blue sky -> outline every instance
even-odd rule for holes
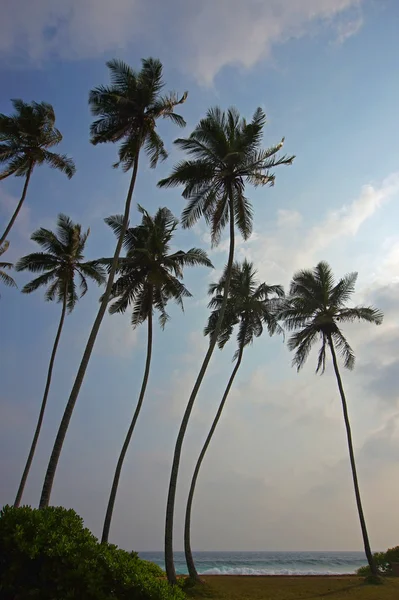
[[[7,4],[0,26],[0,112],[10,113],[10,98],[52,102],[64,138],[60,150],[74,157],[78,172],[72,180],[42,167],[34,173],[25,206],[10,238],[9,261],[33,250],[29,237],[37,226],[52,227],[61,210],[91,230],[86,257],[109,255],[115,240],[102,219],[122,211],[129,177],[111,168],[117,148],[89,146],[88,90],[107,81],[106,59],[116,56],[139,68],[140,58],[152,55],[163,60],[167,89],[190,92],[182,109],[188,134],[210,105],[235,106],[248,118],[259,104],[268,114],[264,145],[273,144],[285,136],[286,153],[297,155],[293,166],[277,170],[275,188],[247,191],[255,209],[254,235],[247,243],[238,243],[237,258],[252,258],[263,281],[287,285],[294,270],[327,259],[338,275],[359,270],[357,301],[377,304],[387,315],[381,328],[352,326],[347,332],[358,356],[356,372],[343,374],[349,400],[364,501],[374,548],[396,545],[399,448],[398,365],[399,333],[396,302],[398,296],[399,238],[397,234],[399,186],[399,87],[397,72],[399,6],[394,0],[266,0],[169,3],[166,10],[160,2],[69,0],[56,7],[48,0]],[[361,545],[337,390],[329,369],[323,378],[314,376],[314,356],[299,376],[290,366],[291,357],[281,340],[263,337],[248,352],[200,477],[193,518],[193,542],[196,549],[359,549]],[[156,330],[152,373],[147,398],[123,472],[110,539],[128,549],[154,550],[162,548],[165,502],[173,447],[181,416],[206,345],[201,332],[207,317],[206,292],[208,283],[217,277],[226,259],[226,241],[211,252],[204,222],[189,231],[178,231],[175,247],[200,246],[208,250],[217,270],[187,270],[186,282],[195,297],[187,302],[184,316],[171,306],[171,320],[164,332]],[[127,316],[105,318],[61,455],[52,501],[78,510],[96,534],[100,533],[113,471],[138,392],[144,363],[145,332],[131,330]],[[60,307],[45,302],[40,292],[28,297],[3,287],[0,302],[1,349],[0,504],[13,500],[35,426]],[[99,292],[93,287],[66,322],[58,356],[43,432],[25,495],[26,502],[37,503],[51,447],[95,313]],[[179,484],[175,548],[182,547],[182,514],[193,465],[231,369],[234,344],[215,354],[195,409],[185,445]],[[143,159],[134,199],[151,211],[166,204],[178,216],[184,204],[179,190],[159,191],[155,183],[168,173],[179,155],[171,143],[182,132],[163,122],[159,128],[170,152],[169,159],[152,172]],[[5,223],[21,192],[22,180],[10,178],[0,184],[0,223]],[[28,279],[24,273],[15,276],[20,288]]]

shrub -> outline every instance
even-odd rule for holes
[[[386,575],[392,575],[392,563],[399,562],[399,546],[389,549],[385,552],[377,552],[373,554],[374,559],[378,570],[381,574]],[[361,576],[368,577],[372,574],[371,573],[369,565],[361,567],[357,570],[357,574]]]
[[[0,513],[0,600],[85,600],[184,600],[184,593],[178,588],[169,586],[164,578],[159,577],[164,574],[161,569],[149,562],[140,560],[136,553],[124,551],[111,544],[100,544],[87,528],[84,528],[82,519],[72,510],[67,510],[61,507],[50,507],[40,511],[29,507],[13,508],[6,505]]]
[[[165,572],[160,566],[153,562],[142,559],[140,559],[142,564],[145,565],[145,566],[149,573],[156,577],[166,577],[166,573]]]

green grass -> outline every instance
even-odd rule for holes
[[[315,600],[319,599],[334,600],[399,600],[399,578],[384,579],[383,585],[366,585],[361,578],[349,576],[343,577],[275,577],[232,576],[209,576],[203,578],[205,584],[186,589],[187,597],[192,598],[218,600]]]

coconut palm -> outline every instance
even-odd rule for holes
[[[313,345],[320,340],[321,344],[319,351],[316,372],[324,373],[325,369],[327,348],[329,349],[341,399],[357,506],[366,556],[373,575],[378,575],[371,550],[360,494],[347,404],[337,360],[337,352],[341,355],[346,369],[353,370],[356,356],[340,328],[341,324],[362,321],[381,325],[383,314],[375,308],[362,306],[348,307],[347,303],[354,292],[358,273],[348,273],[336,283],[330,266],[322,261],[312,270],[301,270],[294,275],[291,283],[289,296],[281,311],[280,316],[288,330],[295,330],[288,342],[289,349],[295,352],[293,364],[299,371],[304,365]]]
[[[185,101],[187,93],[179,98],[173,93],[161,95],[164,86],[161,61],[150,58],[142,61],[142,68],[138,73],[122,61],[112,60],[107,63],[111,78],[111,86],[100,86],[90,91],[89,102],[93,115],[99,117],[91,124],[91,142],[95,145],[103,143],[120,143],[118,153],[119,159],[113,167],[121,166],[124,172],[131,171],[130,183],[125,203],[122,225],[109,272],[105,291],[92,327],[72,389],[60,424],[47,469],[39,507],[48,506],[56,470],[63,443],[93,349],[109,300],[125,233],[128,223],[132,198],[138,171],[140,153],[142,149],[147,154],[151,167],[155,168],[159,159],[165,159],[167,155],[163,142],[156,130],[157,122],[160,118],[168,119],[180,126],[185,126],[185,121],[181,116],[174,113],[174,108]]]
[[[28,271],[41,274],[23,287],[22,292],[29,294],[42,287],[46,287],[45,297],[47,301],[58,301],[61,305],[61,314],[50,359],[45,388],[34,436],[18,490],[14,506],[19,507],[22,497],[40,433],[41,428],[50,388],[55,358],[66,314],[72,312],[78,300],[86,294],[88,287],[87,278],[93,279],[99,286],[105,283],[105,269],[94,261],[84,261],[84,250],[90,230],[83,232],[80,224],[73,223],[70,218],[62,214],[58,214],[56,232],[43,228],[37,229],[30,238],[41,247],[43,251],[30,254],[20,259],[15,267],[17,271]],[[76,278],[78,280],[79,290],[77,287]]]
[[[48,150],[62,142],[62,135],[55,125],[55,115],[53,107],[49,104],[44,102],[39,103],[35,102],[27,103],[15,98],[12,102],[15,112],[11,117],[0,113],[0,163],[5,163],[6,167],[0,174],[0,181],[12,175],[25,177],[25,182],[20,200],[9,222],[0,239],[0,247],[8,235],[18,215],[25,200],[30,179],[35,166],[45,164],[66,174],[70,179],[75,172],[75,166],[73,160],[67,156],[58,154]]]
[[[159,323],[163,329],[169,317],[166,311],[167,302],[174,300],[183,310],[183,298],[192,296],[182,282],[184,267],[199,265],[213,267],[205,252],[201,249],[193,248],[185,252],[181,250],[171,253],[170,248],[178,222],[168,208],[159,208],[153,217],[139,205],[139,211],[143,215],[141,224],[126,231],[124,239],[124,245],[126,249],[126,257],[120,259],[117,271],[119,276],[113,286],[111,296],[114,300],[109,309],[111,314],[125,312],[130,305],[133,307],[131,321],[133,328],[147,321],[147,352],[143,380],[137,404],[116,467],[102,533],[102,542],[108,542],[109,533],[115,500],[123,464],[143,403],[149,376],[153,339],[153,314],[156,310],[159,314]],[[106,220],[118,237],[123,221],[123,217],[112,217]]]
[[[4,271],[5,268],[9,270],[13,268],[13,264],[8,262],[0,262],[0,281],[4,284],[10,287],[16,287],[16,284],[13,278]],[[5,240],[5,242],[0,248],[0,256],[4,254],[7,250],[9,246],[9,242]]]
[[[234,256],[235,236],[235,225],[245,240],[251,235],[253,213],[251,203],[245,195],[245,183],[256,186],[273,185],[274,181],[273,167],[291,164],[294,157],[276,156],[283,145],[283,140],[275,146],[265,150],[261,148],[263,132],[266,118],[262,110],[258,107],[250,123],[241,117],[236,109],[231,108],[225,113],[219,108],[212,108],[196,127],[189,138],[176,140],[177,146],[188,153],[189,159],[178,163],[169,177],[158,182],[160,187],[184,186],[183,195],[188,201],[182,215],[182,225],[186,228],[192,227],[202,215],[210,227],[212,244],[217,245],[227,224],[229,228],[229,249],[223,297],[219,318],[191,394],[182,420],[175,447],[168,494],[165,531],[165,558],[166,570],[169,582],[176,583],[176,576],[173,559],[173,525],[176,488],[182,445],[192,409],[218,338],[226,305]]]
[[[202,463],[222,413],[226,401],[235,378],[242,361],[244,348],[253,343],[254,337],[261,337],[265,324],[270,335],[283,332],[276,318],[279,299],[285,295],[281,285],[269,285],[259,282],[256,278],[257,274],[252,263],[245,260],[241,263],[237,262],[233,263],[231,278],[226,308],[218,339],[218,346],[222,349],[230,338],[236,325],[238,325],[237,342],[238,348],[233,357],[235,364],[225,390],[210,430],[197,461],[191,482],[186,509],[184,536],[185,555],[190,578],[199,580],[195,566],[191,548],[191,520],[192,504],[197,480]],[[218,283],[210,284],[209,293],[212,297],[208,307],[212,309],[204,334],[212,338],[223,302],[223,291],[227,274],[226,269]]]

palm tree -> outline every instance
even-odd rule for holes
[[[6,285],[10,287],[16,287],[16,284],[13,278],[4,271],[4,269],[8,269],[8,270],[13,268],[13,264],[8,262],[0,262],[0,281]],[[9,242],[5,240],[5,242],[0,248],[0,256],[4,254],[7,250],[9,246]]]
[[[111,86],[98,86],[90,92],[89,103],[93,114],[99,118],[91,124],[91,141],[94,145],[110,142],[115,143],[120,142],[119,151],[119,160],[113,167],[121,166],[124,172],[132,171],[125,205],[122,225],[109,272],[105,291],[92,327],[73,386],[56,437],[46,473],[39,505],[42,508],[48,506],[56,470],[65,437],[100,327],[111,293],[119,257],[128,223],[132,198],[138,171],[140,153],[143,148],[149,159],[151,168],[155,168],[159,159],[165,159],[167,155],[163,142],[156,130],[157,119],[165,118],[180,126],[185,126],[185,121],[181,116],[174,113],[174,108],[185,101],[187,93],[179,98],[173,93],[162,96],[161,92],[164,85],[162,74],[162,64],[157,60],[150,58],[142,61],[142,68],[138,73],[120,60],[112,60],[107,63],[111,77]]]
[[[320,339],[321,345],[319,352],[316,373],[324,373],[325,369],[327,347],[330,351],[334,370],[342,403],[354,487],[365,551],[372,574],[376,576],[377,571],[371,550],[361,500],[355,461],[347,403],[339,370],[336,349],[344,361],[344,367],[350,370],[354,369],[355,359],[354,352],[340,328],[341,324],[357,321],[364,321],[378,325],[382,323],[383,315],[377,308],[360,306],[350,307],[346,305],[354,291],[358,273],[348,273],[336,283],[330,266],[322,261],[312,270],[301,270],[294,275],[291,283],[289,296],[281,312],[280,316],[288,330],[296,330],[289,339],[288,345],[289,349],[295,351],[293,362],[298,371],[303,367],[313,345]]]
[[[263,130],[266,120],[264,112],[258,107],[250,123],[246,122],[233,107],[225,113],[219,108],[212,108],[196,127],[188,139],[176,139],[177,146],[186,151],[191,158],[178,163],[169,177],[158,182],[160,187],[184,186],[183,196],[188,202],[182,214],[182,225],[186,228],[193,226],[202,215],[210,226],[212,245],[218,245],[223,230],[228,223],[230,241],[223,299],[217,323],[186,408],[181,424],[175,447],[168,494],[165,530],[165,558],[166,570],[169,582],[176,583],[176,577],[173,558],[173,525],[176,488],[182,445],[192,409],[218,338],[226,306],[234,255],[235,225],[245,240],[251,235],[253,213],[251,203],[244,195],[246,182],[255,186],[274,185],[274,175],[271,171],[275,166],[292,164],[294,156],[277,158],[277,154],[282,147],[284,139],[278,144],[266,150],[261,149]]]
[[[281,285],[270,285],[257,281],[253,264],[245,259],[242,264],[237,262],[233,263],[230,285],[225,313],[218,339],[218,346],[222,349],[231,336],[235,325],[239,326],[237,337],[238,348],[233,358],[235,364],[210,430],[197,461],[191,483],[186,507],[184,537],[185,555],[190,577],[195,580],[199,580],[195,566],[191,548],[191,520],[192,504],[197,480],[203,460],[216,428],[234,380],[242,361],[244,348],[253,343],[253,339],[262,335],[265,323],[270,335],[283,332],[276,318],[279,299],[285,295]],[[219,282],[210,285],[209,294],[213,296],[208,306],[213,309],[209,318],[208,323],[203,332],[211,338],[216,326],[223,301],[223,293],[227,272],[226,268]]]
[[[16,271],[28,271],[41,274],[23,287],[22,292],[28,294],[32,293],[41,287],[46,286],[45,300],[50,301],[56,300],[62,305],[60,319],[50,359],[45,388],[34,436],[14,504],[15,507],[19,507],[33,459],[41,428],[52,378],[53,367],[66,313],[72,312],[79,298],[86,294],[88,287],[86,278],[90,278],[99,285],[105,284],[105,272],[102,266],[93,261],[85,262],[83,253],[90,230],[83,232],[80,224],[73,223],[69,217],[59,213],[57,221],[57,228],[56,232],[43,228],[38,229],[32,234],[31,239],[40,245],[43,251],[30,254],[20,259],[16,265]],[[79,290],[77,290],[76,277],[79,283]]]
[[[139,227],[129,228],[125,234],[124,243],[127,253],[125,258],[120,259],[117,271],[119,276],[113,287],[111,297],[116,300],[110,306],[110,314],[125,312],[130,304],[133,308],[131,322],[134,328],[147,321],[147,352],[143,380],[136,408],[118,460],[106,513],[102,535],[102,543],[108,542],[109,533],[116,495],[123,464],[144,399],[149,375],[152,351],[153,325],[153,311],[158,311],[160,324],[163,329],[169,317],[166,311],[167,302],[172,299],[183,308],[183,298],[192,296],[182,282],[184,266],[204,265],[212,268],[212,264],[203,250],[195,248],[186,251],[170,252],[170,247],[178,222],[168,208],[159,208],[153,218],[140,205],[139,210],[143,217]],[[118,237],[124,220],[122,217],[110,217],[107,221]]]
[[[62,135],[55,125],[55,115],[53,107],[49,104],[44,102],[38,102],[26,103],[19,99],[15,99],[11,101],[16,113],[10,116],[0,114],[0,163],[6,163],[6,167],[0,174],[0,181],[12,175],[25,177],[25,182],[20,200],[7,226],[0,239],[0,247],[8,235],[14,223],[25,200],[30,179],[35,166],[45,164],[66,174],[69,179],[74,175],[76,169],[73,160],[65,155],[61,155],[48,150],[62,142]]]

